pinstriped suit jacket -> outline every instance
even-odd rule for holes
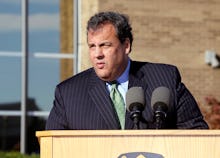
[[[93,68],[90,69],[78,74],[67,80],[61,83],[56,87],[54,104],[47,121],[46,128],[47,130],[58,129],[70,129],[83,130],[90,129],[94,130],[101,129],[120,129],[120,125],[116,113],[113,108],[109,93],[107,90],[105,82],[98,78]],[[192,128],[204,129],[208,127],[202,116],[200,111],[193,97],[181,81],[180,75],[176,67],[170,65],[141,62],[132,61],[129,74],[129,88],[135,86],[140,86],[144,89],[146,101],[146,107],[142,114],[143,116],[140,124],[140,128],[145,129],[150,129],[155,128],[153,117],[153,113],[150,104],[152,92],[156,88],[160,86],[165,86],[171,90],[171,101],[165,124],[165,129],[194,129]],[[133,122],[130,118],[128,111],[126,114],[126,122],[125,129],[133,129]]]

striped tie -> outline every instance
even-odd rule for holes
[[[114,105],[114,107],[117,113],[119,121],[120,121],[121,129],[124,129],[125,127],[125,106],[123,98],[121,94],[118,90],[117,87],[118,87],[118,83],[115,82],[111,84],[111,87],[110,96]]]

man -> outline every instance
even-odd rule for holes
[[[193,97],[181,81],[179,73],[176,67],[164,64],[156,64],[145,62],[132,61],[129,57],[133,41],[132,30],[127,17],[125,15],[113,12],[100,12],[89,19],[87,27],[87,39],[89,50],[90,59],[92,63],[93,67],[72,77],[61,83],[56,87],[54,105],[50,113],[46,126],[46,130],[59,129],[91,130],[106,129],[134,129],[134,124],[128,111],[124,112],[124,122],[121,123],[116,109],[118,105],[114,106],[114,99],[111,99],[111,91],[113,86],[112,82],[118,82],[118,89],[122,96],[125,103],[125,94],[130,87],[143,87],[146,103],[146,107],[142,113],[142,117],[140,124],[140,129],[155,129],[155,124],[153,111],[150,105],[151,97],[153,90],[161,86],[169,88],[171,92],[171,99],[166,119],[164,123],[164,128],[169,129],[207,129],[208,127],[202,116],[197,104]]]

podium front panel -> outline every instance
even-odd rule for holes
[[[123,131],[118,131],[45,131],[36,133],[40,140],[41,152],[41,158],[78,158],[76,157],[85,158],[127,158],[132,157],[145,158],[143,157],[152,158],[208,158],[206,157],[215,158],[220,158],[220,131],[216,130],[149,130],[145,130],[137,131],[127,130]],[[47,141],[43,141],[43,140],[47,138]],[[49,152],[45,152],[46,149]]]

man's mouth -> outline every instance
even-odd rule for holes
[[[98,62],[97,64],[96,62],[96,67],[99,69],[103,69],[105,65],[105,63],[103,62]]]

